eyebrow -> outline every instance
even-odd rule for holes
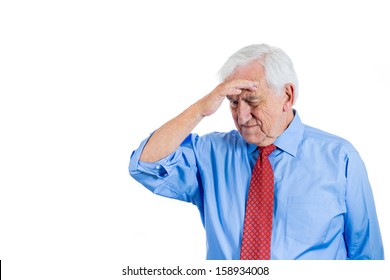
[[[256,100],[261,99],[261,96],[257,95],[247,95],[249,96],[244,96],[243,99],[248,100]]]
[[[262,99],[262,95],[257,93],[257,94],[253,92],[246,92],[242,95],[240,95],[240,98],[246,100],[250,101]]]
[[[245,100],[250,101],[262,99],[262,96],[253,94],[247,94],[249,95],[240,96],[242,95],[236,96],[238,95],[227,95],[226,98],[231,101],[232,100],[242,99]]]

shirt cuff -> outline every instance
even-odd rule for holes
[[[168,176],[173,168],[175,167],[178,161],[181,154],[181,148],[179,147],[176,151],[162,159],[155,162],[144,162],[140,161],[140,159],[143,149],[150,137],[141,142],[140,146],[132,153],[130,160],[129,170],[130,174],[141,173],[153,175],[159,178],[164,178]]]

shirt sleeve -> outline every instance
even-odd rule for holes
[[[192,203],[196,205],[200,208],[202,207],[201,190],[201,186],[198,174],[198,170],[195,149],[199,136],[195,134],[190,134],[183,142],[176,151],[164,158],[156,162],[150,163],[140,161],[140,157],[143,149],[150,137],[141,142],[140,146],[132,154],[130,158],[129,172],[132,177],[147,188],[154,193],[159,195]]]
[[[384,259],[384,253],[380,230],[375,207],[373,195],[364,163],[356,151],[351,153],[347,157],[347,163],[346,174],[347,178],[346,195],[346,202],[347,208],[345,228],[345,237],[348,253],[348,259]]]

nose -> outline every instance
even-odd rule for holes
[[[238,123],[239,125],[243,125],[247,123],[252,118],[251,109],[249,105],[244,101],[240,100],[238,104],[237,111],[238,119]]]

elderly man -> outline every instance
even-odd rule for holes
[[[206,231],[207,243],[207,259],[383,259],[384,255],[380,231],[372,192],[364,164],[355,148],[346,140],[302,123],[297,112],[293,107],[298,95],[298,84],[294,68],[290,59],[281,49],[264,44],[244,47],[231,56],[220,70],[221,82],[214,90],[158,129],[132,153],[129,168],[130,173],[134,178],[156,194],[193,203],[198,207]],[[225,133],[211,133],[201,137],[191,132],[202,119],[215,113],[225,98],[229,100],[232,114],[237,130]]]

